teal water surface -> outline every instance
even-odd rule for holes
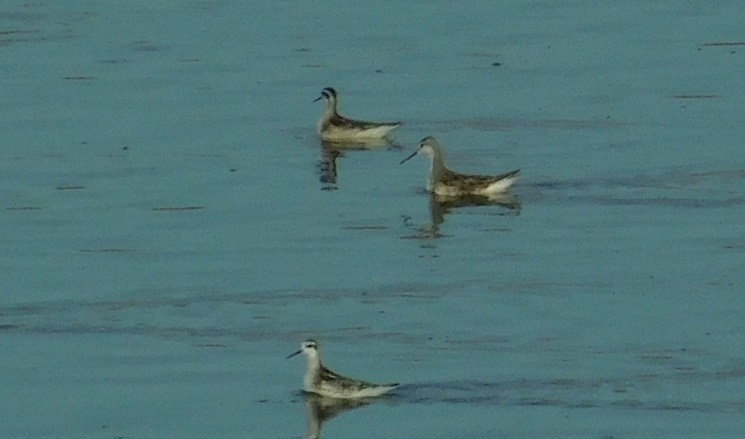
[[[745,239],[742,223],[745,213],[744,5],[735,0],[704,3],[662,0],[649,2],[472,2],[458,7],[449,2],[96,2],[10,2],[0,7],[0,70],[4,87],[0,175],[1,256],[0,345],[2,437],[401,437],[657,437],[741,437],[745,432],[745,295]],[[447,164],[461,173],[496,174],[520,167],[521,177],[508,204],[441,203],[424,193],[428,163],[419,157],[398,165],[427,134],[444,144]],[[306,337],[317,337],[331,369],[373,381],[404,383],[394,396],[367,405],[327,407],[301,394],[303,359],[284,360]],[[405,121],[391,143],[368,149],[321,146],[314,131],[322,104],[312,102],[326,85],[338,88],[342,114],[361,119]]]

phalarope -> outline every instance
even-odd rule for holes
[[[325,140],[336,141],[363,141],[371,139],[379,139],[385,137],[390,131],[399,126],[402,122],[372,122],[349,119],[340,115],[337,111],[337,106],[338,100],[336,91],[331,86],[323,89],[320,96],[313,101],[325,99],[325,106],[324,111],[317,125],[317,131],[320,137]]]
[[[427,190],[441,196],[462,196],[469,195],[492,196],[505,192],[515,181],[520,170],[518,169],[496,176],[472,175],[456,173],[448,169],[444,163],[442,149],[439,142],[432,136],[422,139],[417,150],[399,163],[401,164],[419,154],[427,155],[430,159],[430,172],[427,186]]]
[[[377,397],[396,388],[400,384],[374,384],[341,376],[326,368],[321,361],[318,344],[315,340],[307,339],[301,346],[300,350],[288,356],[288,359],[302,353],[307,357],[307,367],[303,382],[303,390],[323,396],[334,398],[348,399]]]

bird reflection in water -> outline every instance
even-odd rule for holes
[[[373,399],[347,399],[331,398],[307,393],[304,395],[305,401],[306,429],[305,439],[316,439],[321,437],[321,430],[324,422],[337,416],[346,411],[365,406],[371,403]]]
[[[372,139],[361,141],[349,142],[351,141],[342,142],[321,140],[321,157],[318,163],[319,179],[322,186],[322,190],[329,191],[338,190],[338,185],[337,158],[344,157],[348,151],[364,151],[387,150],[400,150],[401,146],[386,138],[380,139]]]
[[[446,215],[450,214],[455,209],[468,207],[487,206],[494,206],[504,209],[500,215],[519,215],[521,211],[521,203],[518,196],[510,192],[506,192],[487,196],[472,195],[460,196],[446,196],[429,193],[429,203],[430,223],[425,227],[418,229],[418,234],[410,238],[425,239],[441,238],[447,236],[440,231],[441,226],[444,224]],[[411,226],[409,219],[405,217],[405,225]]]

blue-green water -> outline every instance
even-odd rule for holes
[[[745,432],[745,231],[745,104],[745,7],[737,0],[704,3],[663,0],[651,2],[474,2],[465,7],[446,2],[369,3],[363,2],[10,2],[0,7],[0,75],[4,91],[0,114],[0,221],[0,296],[1,437],[304,437],[317,410],[299,394],[304,360],[284,360],[307,336],[318,338],[329,366],[344,374],[376,381],[405,383],[393,397],[341,413],[322,424],[322,437],[557,437],[741,437]],[[428,164],[421,158],[397,165],[426,134],[442,141],[449,166],[461,172],[495,174],[521,167],[513,206],[439,205],[423,192]],[[318,142],[314,128],[322,106],[312,101],[326,85],[339,90],[342,114],[360,119],[404,120],[393,145],[366,150],[327,149]]]

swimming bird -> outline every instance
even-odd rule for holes
[[[392,130],[401,125],[402,122],[372,122],[356,120],[347,118],[340,115],[337,110],[338,100],[336,91],[330,87],[322,89],[321,95],[313,102],[323,99],[325,100],[325,107],[322,115],[317,124],[317,131],[321,139],[332,141],[363,141],[373,139],[379,139],[384,137]]]
[[[333,372],[324,366],[321,361],[318,344],[315,340],[309,339],[302,343],[300,350],[288,356],[288,359],[302,353],[307,357],[307,367],[303,382],[303,391],[333,398],[347,399],[377,397],[398,387],[399,383],[387,384],[376,384],[344,377]]]
[[[444,164],[442,148],[438,141],[433,137],[429,136],[421,140],[416,151],[400,162],[402,164],[418,154],[424,154],[430,158],[430,171],[427,186],[427,190],[441,196],[460,196],[471,195],[490,196],[503,193],[513,185],[520,170],[515,170],[496,176],[472,175],[456,173],[448,169]]]

